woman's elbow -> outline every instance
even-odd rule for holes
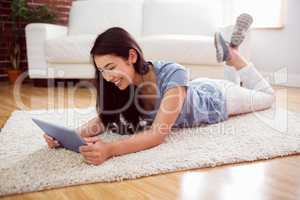
[[[164,133],[159,133],[157,137],[155,139],[155,143],[158,145],[164,143],[164,142],[166,138],[169,134],[169,132],[162,132]]]
[[[167,129],[161,130],[160,128],[160,130],[152,128],[153,129],[149,129],[151,135],[152,135],[150,140],[149,141],[153,147],[161,144],[164,143],[164,142],[166,138],[170,133],[172,131],[168,130],[165,130]]]

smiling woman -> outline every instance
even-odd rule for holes
[[[139,46],[131,36],[125,30],[115,27],[106,31],[98,36],[91,51],[91,56],[96,68],[97,106],[97,110],[102,121],[106,128],[113,124],[119,134],[130,134],[134,133],[134,130],[139,130],[140,126],[140,119],[141,114],[137,108],[134,96],[136,90],[136,86],[140,84],[144,74],[145,76],[149,71],[149,63],[145,61],[141,48]],[[125,120],[121,120],[121,116],[124,117]]]
[[[270,85],[259,73],[252,64],[247,62],[239,53],[238,47],[244,39],[244,34],[249,27],[237,20],[235,31],[232,35],[232,44],[226,43],[220,33],[215,33],[215,43],[217,60],[233,67],[239,72],[244,88],[227,80],[209,79],[200,77],[189,81],[186,68],[178,63],[163,60],[145,61],[142,50],[137,43],[127,31],[119,27],[113,27],[100,34],[96,39],[90,53],[95,70],[97,96],[96,105],[98,117],[89,121],[83,127],[79,127],[78,131],[88,144],[80,147],[80,152],[85,158],[88,163],[100,164],[110,157],[141,151],[161,144],[173,128],[190,127],[221,122],[232,115],[260,110],[268,108],[272,105],[274,92]],[[96,136],[108,129],[119,134],[135,134],[131,137],[106,143]],[[47,142],[55,147],[59,146],[49,138]],[[251,16],[243,14],[241,19],[248,18],[250,22]],[[261,86],[256,90],[257,82]]]

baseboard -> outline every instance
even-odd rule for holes
[[[294,73],[295,74],[288,73],[286,69],[283,69],[276,72],[272,72],[260,71],[263,76],[267,78],[269,82],[273,85],[283,86],[294,87],[300,87],[300,74]]]
[[[55,86],[53,87],[62,86],[69,86],[79,84],[80,86],[80,82],[83,81],[87,81],[94,85],[95,85],[95,80],[93,79],[30,79],[33,81],[33,85],[36,87],[44,87]]]

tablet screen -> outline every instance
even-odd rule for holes
[[[46,134],[54,138],[59,141],[61,145],[65,148],[76,152],[79,153],[79,147],[86,144],[76,132],[75,130],[61,126],[60,126],[43,121],[38,119],[32,118],[32,119],[44,132]]]

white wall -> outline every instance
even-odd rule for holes
[[[275,79],[275,84],[294,86],[300,87],[300,0],[286,0],[286,14],[284,23],[285,27],[282,29],[272,29],[266,30],[259,29],[253,30],[251,37],[252,43],[252,49],[251,56],[252,60],[256,65],[258,69],[266,75],[271,75],[271,82],[274,82],[274,73],[276,77],[279,75],[281,80]],[[287,72],[287,82],[283,79],[285,79],[284,74],[286,68]]]

